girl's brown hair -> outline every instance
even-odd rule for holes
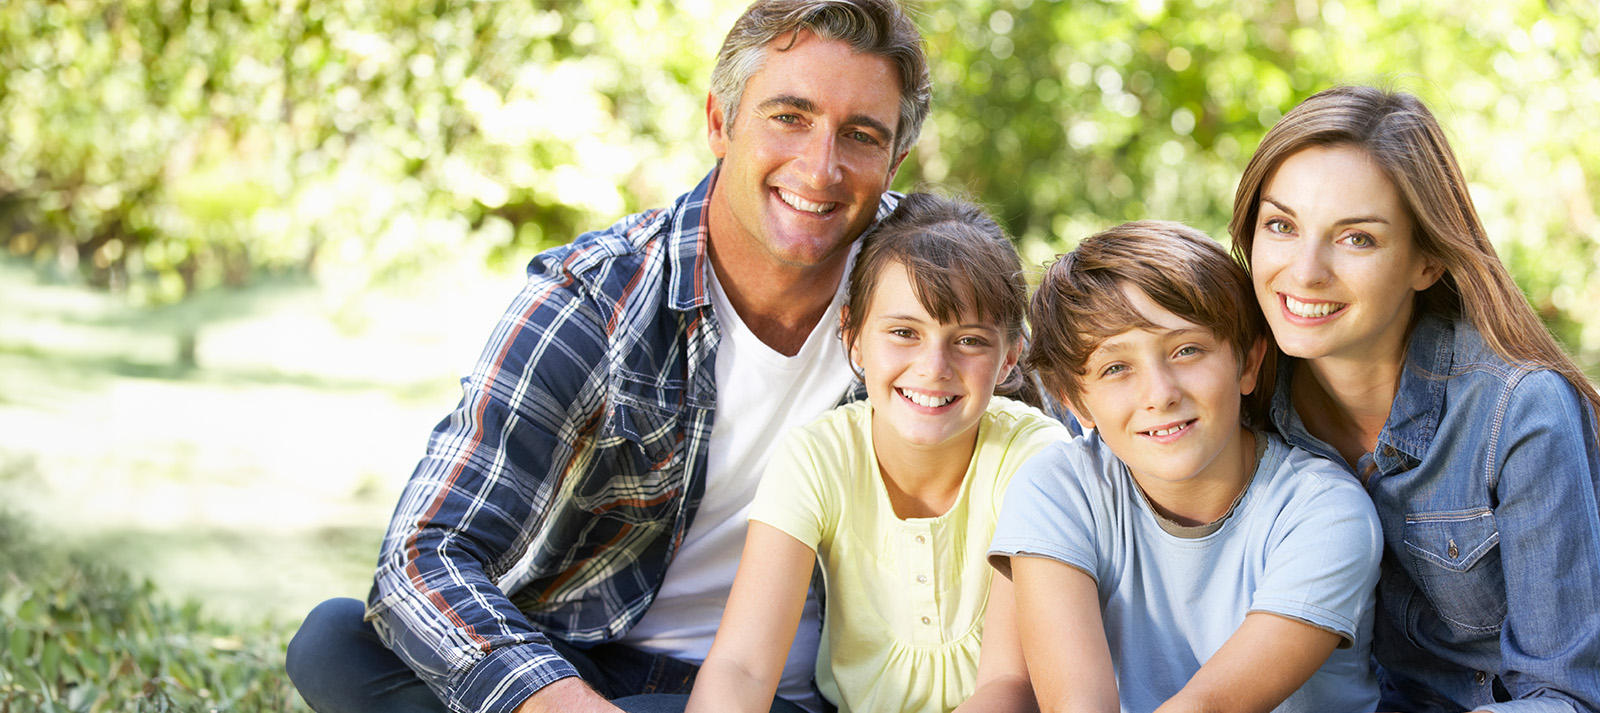
[[[841,322],[841,332],[847,349],[853,343],[870,310],[871,300],[884,269],[895,263],[905,268],[918,301],[931,316],[943,323],[958,321],[967,310],[998,325],[1011,345],[1026,343],[1025,319],[1027,308],[1026,283],[1016,248],[996,221],[977,205],[927,193],[908,193],[895,210],[864,238],[863,246],[849,276],[846,305]],[[1038,405],[1037,395],[1028,388],[1029,381],[1020,365],[996,391]]]

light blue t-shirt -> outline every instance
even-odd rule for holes
[[[990,552],[991,563],[1008,574],[1011,556],[1038,556],[1057,560],[1089,573],[1097,583],[1106,634],[1117,679],[1122,712],[1150,712],[1177,693],[1238,628],[1249,612],[1264,612],[1299,620],[1339,634],[1345,640],[1311,679],[1275,710],[1281,712],[1349,713],[1374,711],[1379,696],[1370,661],[1375,589],[1382,549],[1381,531],[1372,503],[1358,482],[1333,463],[1287,444],[1274,434],[1257,433],[1266,443],[1252,481],[1229,515],[1209,534],[1180,536],[1165,530],[1126,468],[1094,431],[1082,438],[1055,444],[1025,464],[1009,490]]]

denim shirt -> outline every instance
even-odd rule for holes
[[[1600,711],[1600,461],[1594,412],[1576,389],[1555,371],[1514,366],[1494,354],[1470,322],[1423,315],[1412,332],[1395,400],[1374,452],[1364,455],[1353,472],[1367,472],[1366,486],[1380,516],[1386,545],[1379,582],[1374,644],[1385,711]],[[1281,359],[1271,413],[1275,425],[1289,442],[1345,464],[1336,450],[1308,433],[1289,396],[1295,359]]]

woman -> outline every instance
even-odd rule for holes
[[[1343,463],[1365,484],[1382,521],[1386,543],[1373,648],[1383,689],[1380,710],[1428,711],[1600,710],[1600,432],[1595,421],[1600,395],[1539,322],[1485,236],[1456,160],[1436,120],[1418,98],[1366,87],[1339,87],[1316,94],[1285,116],[1264,138],[1240,181],[1230,228],[1236,257],[1249,266],[1259,303],[1282,353],[1270,417],[1287,441]]]

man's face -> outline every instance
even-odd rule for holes
[[[716,251],[733,260],[767,259],[775,265],[810,267],[844,260],[849,246],[874,219],[881,194],[887,190],[903,155],[894,155],[895,128],[899,117],[900,85],[897,68],[886,58],[857,53],[846,44],[801,32],[791,47],[787,35],[768,45],[764,65],[747,81],[736,116],[712,98],[707,105],[710,146],[723,165],[711,196],[710,229]]]

